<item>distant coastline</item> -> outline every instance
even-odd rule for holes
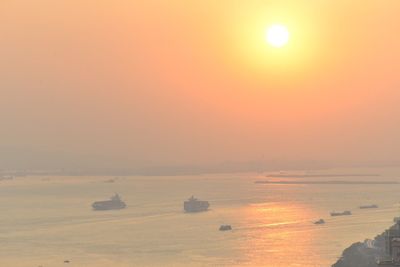
[[[341,184],[348,185],[355,185],[382,184],[399,184],[399,182],[395,181],[341,181],[337,180],[329,181],[275,181],[263,180],[259,180],[254,182],[257,184],[287,184],[289,185],[294,184],[292,185],[301,184],[313,184],[334,185]]]
[[[301,174],[303,175],[295,174],[291,174],[293,175],[287,174],[279,174],[273,175],[275,174],[266,175],[266,177],[270,177],[287,178],[312,178],[319,177],[317,178],[324,177],[378,177],[381,175],[379,174],[354,174],[348,173],[350,174]]]

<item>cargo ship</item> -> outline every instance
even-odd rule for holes
[[[378,208],[378,206],[374,204],[370,205],[363,205],[358,208],[362,209],[369,209]]]
[[[185,212],[194,213],[194,212],[198,212],[207,211],[210,205],[208,201],[202,201],[197,199],[193,196],[186,201],[184,201],[184,208]]]
[[[342,212],[331,212],[330,215],[333,216],[341,216],[352,215],[351,211],[344,211]]]

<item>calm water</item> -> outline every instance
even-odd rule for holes
[[[0,182],[0,266],[30,267],[65,266],[64,260],[70,260],[69,266],[101,267],[152,266],[265,266],[278,267],[299,266],[303,267],[330,266],[351,243],[373,237],[391,225],[392,218],[399,214],[400,185],[267,185],[253,184],[256,179],[266,179],[260,174],[211,174],[195,176],[163,177],[120,177],[113,183],[103,182],[111,177],[26,177]],[[400,169],[383,169],[379,170],[331,170],[317,173],[380,173],[382,177],[357,177],[323,178],[328,179],[399,180]],[[119,192],[128,206],[126,210],[97,212],[91,210],[91,202],[106,199],[115,192]],[[211,211],[197,214],[186,214],[182,212],[182,202],[192,194],[211,203]],[[354,215],[330,218],[329,211],[351,209]],[[359,211],[358,206],[363,204],[379,204],[379,209]],[[218,232],[219,224],[231,224],[234,230],[230,232]],[[323,217],[327,223],[321,226],[315,226],[311,222]]]

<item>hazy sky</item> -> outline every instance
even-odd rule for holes
[[[205,164],[227,161],[249,161],[263,159],[337,161],[355,162],[366,161],[400,161],[400,34],[400,1],[396,0],[331,0],[262,0],[253,1],[213,0],[192,1],[182,0],[112,1],[86,0],[1,0],[0,5],[0,152],[0,168],[19,166],[35,167],[76,166],[138,167],[156,165]],[[290,44],[280,49],[272,48],[265,41],[265,30],[273,23],[286,24],[291,34]]]

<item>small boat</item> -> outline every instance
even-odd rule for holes
[[[378,208],[378,206],[374,204],[370,205],[364,205],[358,207],[361,209],[369,209]]]
[[[221,225],[219,229],[219,231],[228,231],[232,230],[232,229],[231,225]]]
[[[331,212],[330,215],[333,216],[343,216],[352,215],[351,211],[344,211],[342,212]]]
[[[325,221],[323,219],[319,219],[319,220],[314,222],[314,224],[318,225],[325,224]]]
[[[118,194],[113,195],[110,200],[101,201],[97,201],[92,204],[92,208],[95,210],[113,210],[124,209],[126,206],[127,205],[123,202]]]

